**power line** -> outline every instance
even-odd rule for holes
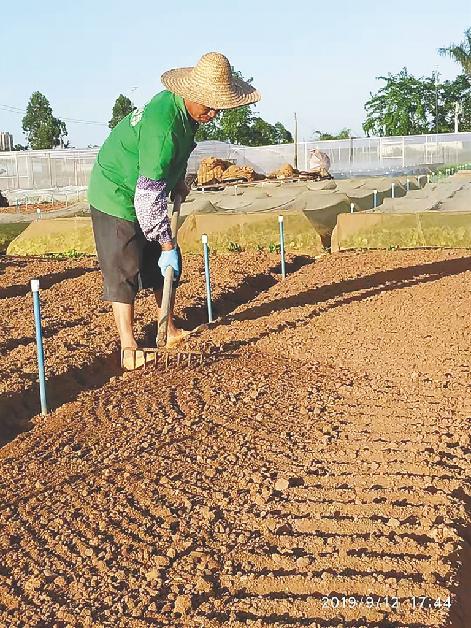
[[[61,117],[60,115],[60,119],[67,122],[84,124],[97,125],[108,126],[106,123],[97,121],[84,120],[71,118]],[[27,110],[16,107],[10,105],[0,104],[0,110],[1,110],[13,113],[22,114],[26,113]]]

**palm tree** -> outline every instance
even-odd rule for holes
[[[443,56],[448,56],[461,65],[464,73],[471,77],[471,28],[468,28],[465,32],[465,41],[459,44],[452,44],[445,48],[439,48],[438,53]]]

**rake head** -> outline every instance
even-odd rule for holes
[[[121,350],[121,366],[128,370],[134,370],[138,368],[145,368],[152,366],[166,369],[174,367],[183,366],[189,367],[202,365],[205,358],[213,353],[213,347],[206,344],[195,350],[187,350],[183,348],[150,347],[148,348],[125,348]]]

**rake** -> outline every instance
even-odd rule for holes
[[[171,307],[174,277],[174,269],[169,266],[165,271],[163,293],[159,319],[157,325],[156,347],[123,348],[121,352],[121,365],[129,357],[135,369],[140,366],[157,365],[167,368],[173,366],[184,365],[189,366],[203,363],[204,353],[200,350],[187,350],[183,347],[167,348],[168,323]],[[171,231],[174,244],[177,245],[180,212],[182,200],[180,195],[175,195],[171,219]]]

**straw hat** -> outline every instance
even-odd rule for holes
[[[222,53],[211,52],[202,56],[195,67],[173,69],[166,72],[162,75],[161,80],[167,89],[180,96],[214,109],[229,109],[257,102],[261,99],[260,93],[248,83],[237,78],[232,73],[229,61]]]

